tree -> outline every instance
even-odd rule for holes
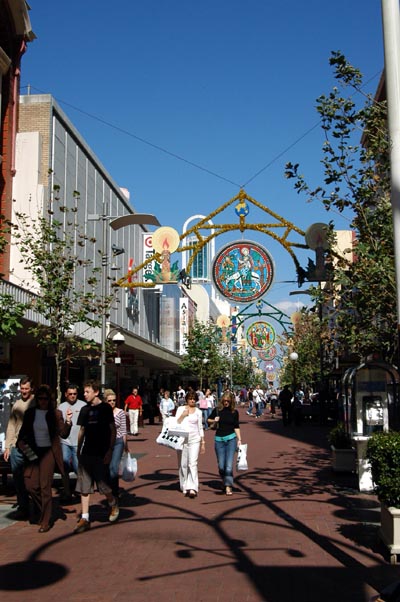
[[[323,204],[327,210],[335,209],[339,211],[350,210],[352,217],[350,226],[356,233],[355,257],[353,262],[331,256],[334,267],[331,287],[325,291],[335,312],[335,323],[333,337],[338,350],[343,354],[356,354],[360,359],[372,353],[379,353],[383,358],[392,363],[398,355],[398,341],[396,333],[396,290],[394,260],[392,214],[390,200],[390,172],[386,101],[379,102],[371,96],[363,93],[362,74],[348,62],[341,52],[334,52],[329,60],[340,87],[334,87],[328,96],[322,95],[317,100],[317,110],[321,118],[321,125],[324,135],[322,166],[324,170],[323,186],[311,187],[300,172],[298,164],[287,163],[286,168],[286,177],[295,179],[295,191],[306,195],[309,202],[317,200]],[[353,91],[353,96],[345,96],[341,89]]]
[[[320,380],[323,365],[321,362],[321,341],[324,340],[324,325],[320,320],[318,315],[312,310],[306,308],[302,308],[296,321],[293,331],[282,333],[280,340],[280,346],[286,353],[287,360],[284,365],[281,374],[281,385],[286,384],[292,385],[293,381],[294,370],[296,370],[296,380],[298,384],[303,383],[310,386]],[[288,357],[293,350],[299,355],[294,367]]]
[[[249,357],[239,349],[232,353],[229,338],[229,331],[224,340],[220,328],[211,322],[204,324],[195,320],[186,339],[186,352],[182,359],[180,368],[183,373],[193,376],[200,382],[201,380],[214,384],[220,379],[224,380],[233,376],[231,385],[251,385],[254,381],[253,367]]]
[[[61,401],[61,371],[64,364],[76,357],[87,354],[96,347],[90,330],[100,327],[103,313],[108,311],[112,297],[105,297],[99,289],[100,268],[95,267],[93,261],[86,257],[85,249],[88,243],[94,245],[95,239],[89,239],[77,222],[76,216],[80,193],[74,192],[74,202],[70,208],[60,199],[60,187],[55,186],[47,207],[43,212],[33,212],[36,217],[32,217],[24,213],[16,213],[16,222],[13,226],[13,237],[21,254],[21,259],[32,280],[24,282],[25,287],[38,287],[34,303],[35,310],[43,317],[43,323],[32,326],[29,330],[37,339],[40,345],[51,349],[55,360],[57,391],[57,401]]]
[[[11,294],[0,290],[0,339],[7,340],[14,336],[18,330],[23,326],[21,321],[28,306],[22,302],[18,302]],[[4,253],[8,244],[8,237],[10,230],[9,224],[2,215],[0,217],[0,255]],[[4,275],[0,274],[0,280]]]

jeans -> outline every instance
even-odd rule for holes
[[[119,478],[118,474],[119,470],[119,466],[122,456],[124,449],[124,442],[123,438],[118,438],[115,442],[113,449],[112,456],[109,466],[110,485],[113,493],[114,497],[118,497],[119,493]]]
[[[24,471],[25,463],[23,454],[17,447],[11,447],[10,452],[10,457],[11,471],[12,471],[18,506],[23,512],[28,512],[29,508],[29,495],[24,482]]]
[[[77,476],[78,469],[77,446],[72,446],[65,443],[61,441],[61,444],[63,459],[66,475],[68,475],[72,468]]]
[[[237,449],[237,438],[235,437],[227,441],[221,441],[215,440],[215,450],[217,458],[219,473],[223,481],[224,486],[232,487],[233,483],[233,470],[234,456]]]

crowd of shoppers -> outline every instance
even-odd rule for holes
[[[136,386],[122,404],[124,409],[120,409],[116,393],[107,388],[101,396],[99,384],[89,380],[84,387],[84,400],[80,400],[78,386],[71,384],[67,386],[63,403],[57,408],[50,387],[41,384],[35,392],[32,379],[26,377],[20,381],[20,396],[11,409],[6,438],[5,460],[10,462],[16,491],[18,507],[14,518],[25,519],[29,518],[29,502],[34,508],[40,532],[46,532],[52,527],[52,485],[55,470],[59,471],[63,479],[63,491],[60,501],[71,501],[73,493],[80,496],[81,511],[74,533],[81,533],[90,528],[90,496],[96,489],[104,495],[109,505],[109,522],[115,522],[119,515],[119,473],[122,454],[128,451],[128,434],[138,437],[143,409],[143,400]],[[172,395],[169,390],[160,389],[156,406],[163,424],[172,416],[185,433],[183,447],[178,452],[179,489],[189,498],[196,498],[199,492],[198,464],[200,455],[205,452],[205,430],[214,429],[214,447],[222,491],[229,496],[233,495],[235,455],[241,443],[239,409],[256,418],[262,417],[267,406],[273,419],[279,406],[284,425],[289,424],[295,413],[294,397],[288,385],[280,391],[274,390],[264,391],[259,387],[243,388],[234,392],[225,390],[217,403],[216,393],[210,389],[194,391],[190,386],[186,392],[181,384]],[[74,492],[70,477],[71,471],[77,478]]]

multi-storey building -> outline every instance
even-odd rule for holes
[[[119,264],[118,277],[128,272],[128,268],[143,262],[143,238],[149,230],[130,203],[128,192],[118,186],[53,98],[48,95],[20,96],[18,131],[16,138],[16,167],[12,190],[13,204],[12,220],[16,212],[28,214],[43,212],[55,185],[59,189],[63,205],[75,208],[78,223],[82,225],[89,240],[93,242],[86,245],[85,252],[94,265],[106,271],[105,284],[107,291],[98,290],[99,297],[109,290],[109,282],[114,276],[113,264]],[[162,298],[158,290],[137,288],[133,293],[131,289],[117,289],[117,301],[112,306],[105,333],[100,328],[91,334],[100,347],[103,337],[117,328],[124,334],[125,342],[119,350],[121,365],[107,364],[106,383],[114,385],[118,375],[122,392],[137,383],[143,386],[156,386],[160,377],[173,374],[180,362],[176,342],[178,324],[172,324],[168,349],[160,344],[160,310]],[[36,343],[25,330],[12,339],[9,351],[8,371],[15,374],[28,371],[36,374],[39,380],[52,381],[51,358],[31,352]],[[34,282],[29,282],[29,272],[20,260],[17,244],[11,239],[9,286],[23,294],[26,289],[36,292]],[[81,381],[88,373],[95,374],[99,363],[98,359],[88,362],[70,366],[69,380]],[[114,219],[125,215],[134,215],[138,223],[114,231],[110,226]],[[41,319],[30,311],[26,324]],[[60,220],[68,219],[62,212],[54,216]],[[112,248],[125,251],[114,257]],[[174,296],[180,295],[179,287]]]

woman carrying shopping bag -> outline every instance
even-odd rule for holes
[[[119,496],[119,467],[123,452],[128,452],[126,415],[124,411],[116,406],[116,395],[114,391],[110,389],[106,389],[104,393],[104,399],[111,407],[113,411],[114,420],[116,428],[116,437],[112,452],[112,457],[109,466],[110,487],[115,498],[118,500]]]
[[[185,428],[189,433],[188,438],[183,445],[183,451],[177,450],[178,457],[180,488],[184,495],[194,499],[197,496],[199,487],[198,478],[198,459],[199,453],[205,453],[205,448],[204,433],[202,421],[202,413],[200,409],[196,407],[197,397],[194,392],[189,392],[186,397],[186,405],[177,407],[176,417],[177,423]]]
[[[239,424],[239,415],[236,409],[235,395],[229,391],[225,391],[221,398],[218,408],[215,408],[208,419],[210,425],[217,423],[215,439],[215,450],[217,458],[219,473],[223,481],[223,487],[226,495],[232,495],[233,477],[233,466],[235,453],[241,443],[241,438]]]

